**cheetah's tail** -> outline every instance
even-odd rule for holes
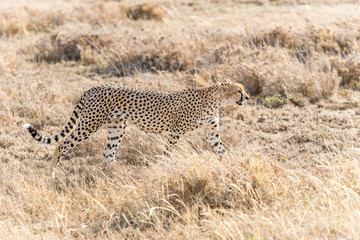
[[[50,137],[43,136],[39,134],[37,130],[30,124],[24,124],[23,127],[27,130],[28,130],[34,139],[42,143],[51,144],[59,141],[67,135],[73,128],[77,121],[82,110],[84,106],[83,99],[79,100],[70,118],[70,119],[62,131],[58,134],[54,136]]]

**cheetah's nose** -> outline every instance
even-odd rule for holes
[[[249,98],[249,96],[246,96],[245,99],[248,100]]]

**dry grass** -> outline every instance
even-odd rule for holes
[[[119,21],[129,18],[136,20],[159,20],[165,17],[165,13],[159,5],[154,3],[148,3],[135,5],[123,4],[111,1],[112,2],[89,3],[87,7],[84,7],[81,3],[69,4],[63,3],[61,7],[57,6],[53,8],[49,5],[44,7],[40,5],[39,7],[30,6],[14,8],[4,8],[0,13],[1,18],[0,23],[0,35],[3,36],[22,35],[31,32],[48,32],[64,24],[82,22],[95,27],[107,24],[115,25]]]
[[[358,4],[324,1],[311,5],[305,1],[246,1],[242,3],[197,1],[146,3],[142,1],[115,1],[91,2],[58,0],[53,2],[19,0],[10,7],[2,6],[0,24],[0,239],[146,239],[357,239],[360,234],[360,155],[359,30]],[[202,130],[187,134],[169,156],[164,156],[165,140],[162,136],[145,134],[131,126],[117,155],[118,163],[107,164],[101,155],[106,143],[104,131],[100,131],[68,155],[56,169],[62,191],[58,191],[50,181],[48,174],[49,161],[54,146],[42,145],[32,139],[20,126],[29,122],[46,135],[56,134],[66,122],[78,97],[89,87],[112,82],[134,87],[164,90],[177,90],[192,86],[207,86],[226,77],[243,83],[252,96],[248,105],[240,109],[234,106],[222,109],[221,116],[223,141],[231,156],[221,162],[207,144]]]
[[[344,32],[340,31],[336,34],[330,34],[330,29],[312,27],[304,33],[297,33],[279,28],[263,33],[254,34],[250,32],[240,34],[232,32],[228,33],[219,30],[210,33],[199,31],[187,37],[192,41],[185,41],[169,32],[154,33],[150,35],[133,36],[125,38],[118,34],[86,34],[56,33],[42,39],[36,44],[37,53],[34,59],[55,62],[63,60],[79,61],[83,64],[92,66],[93,71],[103,74],[114,74],[118,76],[132,75],[137,72],[155,72],[159,71],[182,72],[190,76],[198,75],[199,77],[214,81],[228,76],[237,79],[246,84],[251,95],[270,96],[279,93],[285,96],[289,94],[299,94],[307,98],[312,102],[331,97],[337,90],[339,84],[358,90],[359,83],[358,62],[359,38],[355,35],[343,36]]]

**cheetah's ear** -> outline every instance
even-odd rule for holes
[[[222,83],[218,82],[217,83],[218,85],[223,86],[223,83],[228,83],[232,81],[229,79],[224,79]]]

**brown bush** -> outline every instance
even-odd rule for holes
[[[72,15],[70,21],[75,22],[79,21],[81,22],[90,23],[90,25],[97,26],[105,24],[115,24],[120,21],[126,19],[126,12],[129,8],[119,3],[109,2],[100,2],[98,3],[94,3],[87,7],[80,6],[80,7],[74,9],[71,14]]]
[[[290,54],[294,56],[303,63],[306,63],[308,59],[312,57],[315,52],[322,53],[329,55],[337,55],[343,57],[345,57],[357,48],[358,36],[341,31],[333,33],[329,28],[316,28],[313,26],[309,26],[305,32],[298,33],[278,27],[272,30],[258,34],[249,38],[247,44],[251,47],[259,48],[264,48],[269,46],[274,47],[286,48]]]
[[[251,95],[257,95],[261,98],[272,96],[279,94],[283,96],[300,94],[313,102],[329,97],[338,90],[339,79],[334,71],[335,64],[328,59],[341,59],[337,62],[343,62],[342,57],[346,59],[357,44],[356,37],[351,35],[341,38],[338,32],[333,33],[326,30],[311,28],[300,34],[278,28],[276,29],[251,36],[221,32],[217,33],[202,33],[193,41],[181,42],[181,40],[170,35],[137,36],[126,38],[114,34],[108,35],[94,34],[76,35],[56,33],[50,36],[50,40],[43,40],[37,45],[38,53],[36,59],[51,62],[63,60],[79,61],[83,64],[92,65],[91,71],[102,74],[107,74],[121,76],[131,75],[138,72],[154,72],[163,71],[184,73],[183,79],[191,79],[196,75],[215,82],[225,78],[231,78],[244,84]],[[358,73],[356,65],[352,66],[350,62],[346,65],[338,63],[336,71],[342,79],[341,84],[356,89]],[[326,43],[334,44],[334,48],[324,47]],[[190,80],[185,81],[192,84]]]
[[[342,62],[335,65],[338,74],[341,78],[341,80],[340,85],[349,88],[356,90],[360,90],[360,63],[356,61],[352,60],[348,60],[347,62]]]
[[[155,3],[144,3],[146,4],[142,4],[134,6],[128,8],[126,12],[127,16],[135,20],[143,19],[144,20],[150,20],[152,19],[159,20],[165,17],[165,12]]]
[[[81,5],[76,7],[72,7],[71,10],[57,9],[53,10],[24,7],[21,7],[5,11],[0,13],[0,35],[4,35],[9,36],[19,34],[23,34],[27,32],[45,32],[65,24],[65,23],[70,22],[74,24],[83,23],[89,24],[93,26],[96,26],[104,24],[114,24],[120,20],[126,19],[126,17],[129,13],[130,8],[121,4],[112,2],[104,2],[102,3],[95,3],[85,7]],[[157,6],[157,5],[146,7],[147,5],[136,12],[136,6],[132,12],[135,17],[137,12],[140,17],[144,17],[148,16],[149,19],[156,19],[160,18],[162,12]]]
[[[266,80],[265,80],[263,76],[261,75],[256,71],[252,69],[245,69],[243,73],[242,79],[240,81],[245,85],[247,90],[250,95],[258,95],[262,93],[263,92],[263,88],[265,85]]]
[[[153,72],[160,71],[167,71],[172,72],[179,71],[183,71],[187,70],[189,65],[190,65],[190,61],[185,57],[183,53],[175,50],[167,53],[163,51],[156,51],[148,50],[134,55],[130,54],[127,56],[123,56],[120,60],[116,55],[112,59],[118,70],[121,72],[121,75],[125,75],[132,74],[138,71],[149,71]],[[110,68],[113,66],[109,66]]]
[[[273,47],[277,47],[284,48],[288,49],[289,53],[294,56],[301,61],[305,63],[307,58],[312,56],[313,49],[311,45],[306,36],[296,33],[290,31],[286,31],[279,27],[275,28],[275,29],[268,32],[264,32],[249,39],[249,45],[252,46],[264,48],[269,46]]]
[[[311,27],[306,34],[309,39],[313,42],[315,52],[316,51],[325,53],[329,55],[339,55],[344,57],[350,54],[353,49],[357,45],[356,41],[359,41],[355,35],[346,32],[340,31],[334,32],[328,28],[317,28]]]
[[[44,38],[39,41],[36,45],[37,52],[35,58],[37,61],[58,62],[62,60],[69,61],[78,61],[83,60],[83,63],[87,64],[96,62],[93,58],[99,57],[99,50],[109,47],[112,41],[107,35],[89,34],[72,35],[67,33],[56,32],[51,34],[49,38]]]
[[[17,34],[23,34],[29,31],[36,32],[42,31],[46,31],[54,28],[64,23],[64,15],[60,12],[44,12],[37,9],[32,9],[27,7],[23,7],[15,10],[15,11],[8,10],[1,13],[0,16],[0,35],[11,36]]]
[[[295,41],[293,37],[291,32],[286,32],[281,28],[277,28],[269,32],[266,32],[262,34],[255,36],[253,37],[255,38],[250,39],[250,45],[254,44],[257,47],[262,47],[269,46],[276,47],[274,46],[278,45],[281,47],[287,47],[293,45],[294,41]]]
[[[147,44],[139,44],[131,45],[127,48],[123,48],[124,44],[120,42],[121,38],[114,34],[73,34],[65,32],[56,32],[47,37],[43,38],[35,45],[36,51],[35,58],[37,61],[58,62],[62,60],[69,61],[78,61],[83,64],[90,65],[95,65],[94,70],[98,73],[109,73],[122,76],[128,75],[140,71],[148,71],[152,72],[161,71],[167,71],[171,72],[191,70],[195,67],[194,60],[196,55],[182,44],[174,42],[169,42],[160,46],[152,39],[146,40]],[[185,48],[185,52],[180,50]]]

